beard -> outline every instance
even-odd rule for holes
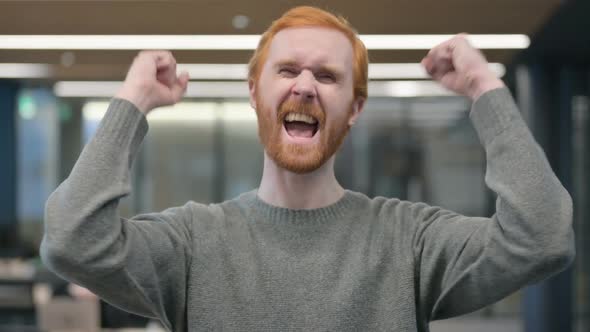
[[[281,103],[277,111],[273,110],[265,104],[258,93],[256,97],[257,102],[256,109],[258,120],[259,138],[268,156],[280,167],[295,173],[302,174],[311,172],[319,168],[330,158],[335,154],[343,142],[350,128],[348,120],[353,110],[351,102],[347,111],[347,116],[338,121],[330,119],[319,105],[290,98]],[[285,116],[291,112],[308,114],[318,121],[315,135],[320,135],[318,142],[310,144],[299,144],[286,142],[282,136]],[[276,112],[276,118],[272,114]]]

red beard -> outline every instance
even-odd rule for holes
[[[279,107],[275,121],[272,116],[273,110],[266,106],[260,95],[256,96],[257,103],[256,111],[258,119],[259,135],[260,140],[263,145],[268,156],[280,167],[298,174],[309,173],[321,167],[340,147],[350,128],[347,120],[352,112],[352,104],[347,112],[349,116],[337,122],[328,123],[328,117],[320,107],[313,103],[307,103],[291,99],[284,101]],[[282,136],[285,116],[290,112],[304,113],[313,117],[318,121],[318,129],[315,135],[320,135],[318,143],[304,145],[284,142]]]

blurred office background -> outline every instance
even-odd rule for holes
[[[150,130],[134,165],[134,193],[122,201],[123,216],[162,209],[192,200],[205,203],[222,201],[257,187],[262,173],[262,147],[258,144],[256,118],[248,103],[244,69],[258,35],[285,10],[295,5],[310,4],[337,11],[349,19],[366,41],[371,59],[369,100],[358,124],[354,127],[337,157],[336,173],[343,186],[363,193],[426,202],[470,215],[492,216],[495,196],[484,186],[485,156],[469,118],[470,102],[431,83],[418,64],[437,38],[468,31],[475,45],[482,48],[494,71],[508,84],[529,126],[546,153],[555,172],[574,198],[577,256],[572,268],[546,281],[528,287],[476,313],[432,324],[432,332],[491,331],[589,331],[589,215],[590,109],[590,6],[587,1],[544,0],[350,1],[204,1],[0,1],[0,177],[0,330],[49,328],[62,325],[115,327],[147,325],[147,321],[113,313],[103,304],[72,307],[55,299],[64,297],[77,304],[88,300],[44,268],[37,255],[43,229],[44,200],[68,174],[85,142],[89,140],[139,48],[171,48],[180,65],[192,74],[187,97],[177,106],[156,110],[149,116]],[[226,40],[230,35],[241,35],[247,39]],[[86,311],[67,317],[72,308]],[[213,38],[217,44],[207,41],[207,35],[224,35]],[[87,35],[108,35],[98,41]]]

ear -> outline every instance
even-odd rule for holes
[[[255,110],[256,110],[256,88],[256,84],[254,80],[253,79],[249,79],[248,81],[249,91],[249,99],[251,107]]]
[[[366,100],[364,97],[357,97],[353,103],[352,108],[353,106],[353,110],[348,122],[349,126],[353,126],[364,109],[364,105]]]

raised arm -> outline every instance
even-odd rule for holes
[[[176,76],[174,59],[169,52],[142,52],[137,56],[130,69],[122,88],[112,101],[95,135],[82,152],[69,177],[55,190],[47,201],[45,215],[45,232],[41,247],[41,255],[45,264],[64,278],[88,288],[108,302],[132,312],[151,317],[159,318],[169,330],[185,330],[185,307],[186,273],[191,262],[191,206],[170,209],[160,213],[141,215],[130,220],[121,218],[118,212],[119,199],[131,193],[130,168],[148,127],[145,114],[157,106],[175,103],[180,99],[187,85],[188,75]]]
[[[472,98],[474,102],[470,116],[485,150],[487,160],[485,182],[497,194],[496,213],[490,218],[477,218],[464,216],[438,208],[416,203],[409,208],[412,218],[418,223],[413,241],[414,256],[417,262],[417,283],[419,319],[427,321],[446,318],[466,313],[492,303],[526,285],[548,277],[564,269],[574,258],[571,198],[554,174],[542,150],[535,141],[521,117],[509,92],[495,75],[488,70],[487,62],[481,53],[469,45],[464,36],[460,35],[433,49],[423,61],[427,71],[447,88]]]

